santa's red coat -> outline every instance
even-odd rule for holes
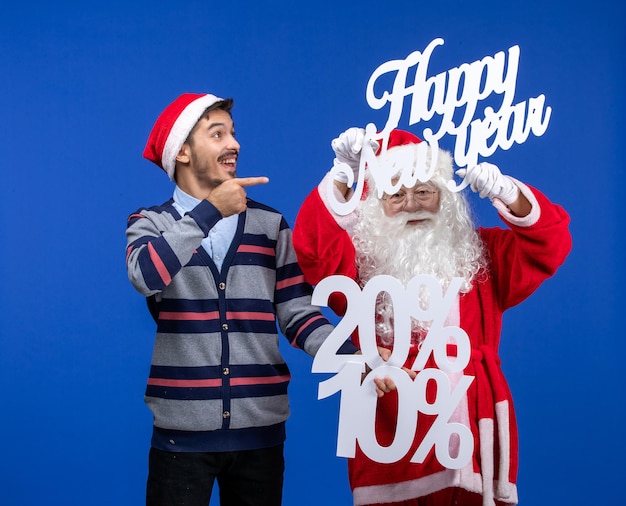
[[[349,475],[355,505],[400,502],[425,496],[441,490],[456,487],[482,495],[483,504],[517,504],[518,438],[511,394],[500,367],[498,352],[503,312],[524,300],[561,265],[571,248],[571,238],[568,231],[569,217],[561,207],[552,203],[540,192],[517,182],[522,192],[532,204],[531,214],[523,218],[514,217],[501,202],[494,202],[507,228],[478,228],[489,257],[489,273],[487,278],[475,283],[469,292],[460,296],[456,314],[449,318],[468,334],[472,347],[471,360],[463,374],[476,377],[454,416],[470,428],[474,436],[474,452],[471,464],[459,470],[445,469],[436,459],[432,451],[422,464],[411,463],[410,459],[434,420],[420,413],[413,449],[400,461],[389,465],[371,461],[358,448],[356,457],[349,460]],[[357,279],[354,247],[347,231],[354,223],[355,216],[342,217],[336,216],[324,200],[326,179],[307,198],[300,209],[294,229],[293,240],[300,264],[308,281],[314,285],[324,278],[337,273]],[[397,398],[393,393],[385,395],[379,402],[377,410],[376,434],[380,445],[389,444],[394,438]],[[341,316],[345,311],[345,301],[340,294],[330,300],[330,306]]]

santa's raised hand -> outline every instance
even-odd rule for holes
[[[492,201],[497,198],[508,205],[513,203],[518,199],[520,192],[518,187],[510,177],[502,174],[500,170],[496,165],[487,162],[483,162],[468,169],[460,169],[456,171],[457,175],[464,178],[469,184],[471,189],[478,194],[482,198],[488,197]]]
[[[340,163],[346,164],[353,170],[354,178],[356,181],[359,168],[362,147],[365,137],[365,128],[351,127],[344,131],[336,138],[331,141],[331,146],[336,155],[335,164]],[[347,174],[343,172],[336,173],[335,179],[344,183],[348,183],[348,178]],[[372,148],[376,151],[379,147],[377,142],[372,140]]]

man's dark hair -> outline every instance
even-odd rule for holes
[[[189,133],[185,141],[186,144],[193,145],[191,140],[193,135],[196,130],[201,119],[208,119],[211,112],[215,110],[222,110],[228,113],[232,118],[231,110],[234,104],[234,100],[231,98],[227,98],[214,103],[208,107],[207,107],[192,129]]]

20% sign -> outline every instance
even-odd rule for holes
[[[461,374],[471,358],[471,348],[468,336],[460,327],[445,324],[447,315],[455,304],[462,282],[462,278],[453,278],[444,294],[438,280],[432,276],[420,275],[412,278],[405,288],[395,277],[382,275],[374,277],[361,289],[356,282],[346,276],[331,276],[324,279],[315,287],[312,304],[327,306],[331,293],[343,293],[347,301],[346,314],[323,344],[313,361],[312,373],[337,373],[332,377],[320,383],[318,395],[319,400],[341,391],[337,451],[337,456],[354,457],[357,441],[365,454],[374,461],[384,463],[396,462],[407,454],[415,435],[420,413],[437,416],[435,421],[411,458],[411,462],[422,463],[433,447],[438,461],[446,468],[459,469],[467,465],[472,456],[474,441],[470,430],[465,424],[449,421],[475,377]],[[395,383],[398,395],[397,427],[393,441],[386,447],[378,443],[374,429],[377,398],[373,384],[374,377],[390,377]],[[374,316],[377,298],[381,292],[386,292],[392,301],[394,317],[394,340],[392,354],[386,362],[379,355],[376,341]],[[414,380],[402,368],[409,354],[411,329],[411,318],[432,323],[411,368],[418,372]],[[358,328],[362,355],[350,355],[338,354],[338,350],[351,333]],[[424,288],[429,294],[428,308],[420,307],[418,295]],[[436,398],[430,403],[426,394],[429,382],[436,383]],[[456,345],[457,352],[455,357],[448,356],[447,345],[450,341]],[[424,368],[431,354],[438,368]],[[460,374],[460,378],[453,387],[448,374]],[[372,369],[363,380],[366,364]],[[449,444],[454,436],[458,444]]]

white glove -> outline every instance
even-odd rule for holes
[[[497,166],[487,162],[483,162],[468,169],[460,169],[456,171],[456,174],[465,179],[469,184],[472,190],[478,193],[481,198],[487,197],[491,200],[498,199],[508,205],[516,201],[520,192],[518,188],[511,178],[502,174]]]
[[[351,127],[342,133],[336,138],[332,140],[331,145],[336,156],[335,161],[335,166],[338,162],[347,164],[352,169],[356,181],[358,174],[362,146],[365,136],[365,129],[356,127]],[[348,179],[347,174],[340,172],[334,178],[341,182],[347,183]],[[376,141],[370,140],[372,147],[375,152],[379,146]]]

